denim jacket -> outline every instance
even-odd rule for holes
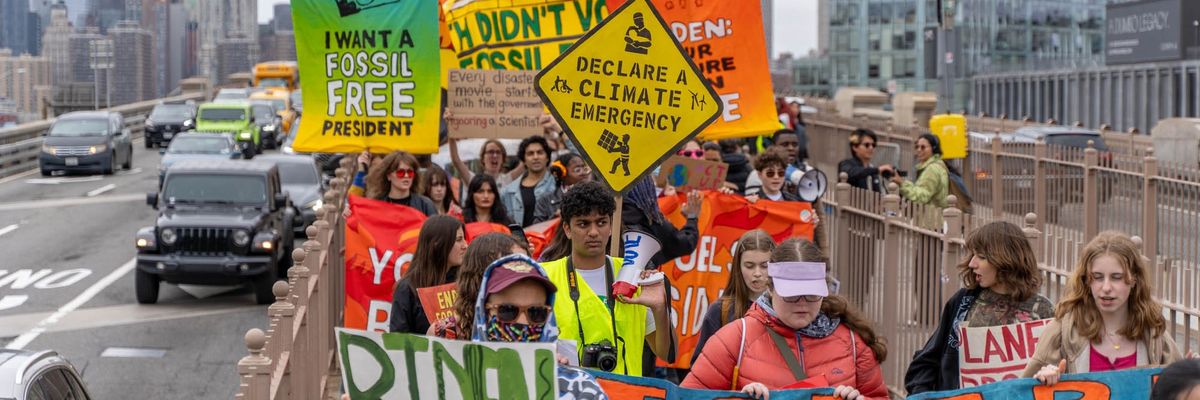
[[[505,186],[500,191],[500,200],[508,213],[510,220],[516,223],[522,223],[524,215],[524,206],[521,195],[521,182],[526,175],[522,175],[521,179],[517,179]],[[547,171],[534,188],[534,196],[537,204],[554,198],[557,190],[555,177]],[[551,215],[538,215],[536,206],[535,210],[534,221],[543,221],[552,218],[554,210],[550,210]]]

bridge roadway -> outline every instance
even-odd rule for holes
[[[179,287],[163,284],[158,305],[137,305],[134,294],[134,235],[140,227],[153,225],[157,212],[145,204],[145,193],[156,190],[159,153],[144,149],[139,139],[135,140],[133,169],[109,175],[41,177],[36,170],[0,179],[0,346],[31,350],[53,349],[68,358],[81,373],[86,386],[96,399],[143,398],[166,399],[228,399],[234,397],[238,381],[235,362],[247,353],[241,336],[250,328],[267,326],[266,306],[255,306],[253,296],[246,288]]]

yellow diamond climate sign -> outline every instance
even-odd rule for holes
[[[720,115],[723,104],[675,39],[653,5],[646,0],[632,0],[627,2],[538,74],[537,92],[592,167],[612,190],[622,194],[631,184],[664,161],[678,147],[701,131]]]

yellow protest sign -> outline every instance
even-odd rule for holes
[[[566,132],[579,147],[585,159],[611,189],[620,193],[672,154],[673,150],[711,124],[722,111],[722,103],[671,33],[655,8],[646,0],[633,0],[624,4],[539,73],[536,87],[539,95]]]

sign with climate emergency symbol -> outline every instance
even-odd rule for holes
[[[565,131],[579,147],[585,159],[613,192],[622,193],[636,181],[662,163],[674,150],[714,121],[721,114],[723,105],[716,93],[678,43],[653,5],[648,0],[632,0],[624,4],[539,73],[536,87],[538,94]]]

